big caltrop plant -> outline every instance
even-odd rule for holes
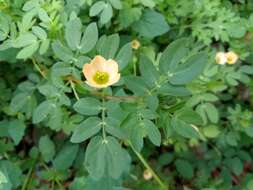
[[[241,53],[249,45],[243,37],[246,33],[249,40],[251,33],[251,24],[244,23],[249,12],[240,15],[243,5],[234,5],[230,1],[196,2],[165,0],[103,0],[99,1],[89,0],[28,0],[0,0],[0,190],[50,190],[81,190],[120,190],[141,189],[145,190],[164,189],[233,189],[233,185],[248,189],[252,187],[252,175],[250,171],[252,156],[252,128],[253,114],[251,110],[250,78],[253,73],[251,57],[249,52]],[[228,10],[223,9],[224,19],[215,14],[223,6],[229,6]],[[235,32],[237,24],[241,26],[239,32]],[[177,29],[167,23],[179,25]],[[189,12],[195,5],[194,14]],[[242,1],[245,7],[252,7]],[[182,18],[191,14],[190,19]],[[240,47],[237,43],[246,45]]]
[[[91,176],[97,180],[99,180],[106,176],[113,179],[119,179],[124,173],[128,171],[131,160],[129,155],[119,142],[124,142],[127,147],[131,147],[138,156],[144,145],[144,138],[147,137],[155,146],[160,146],[161,142],[161,134],[158,127],[154,122],[159,118],[158,114],[160,98],[186,96],[190,94],[185,85],[198,76],[202,71],[208,60],[206,53],[191,53],[190,48],[186,46],[189,41],[186,39],[181,39],[169,45],[163,53],[159,62],[159,66],[155,66],[153,62],[143,54],[139,58],[138,63],[140,74],[129,74],[119,73],[118,68],[119,66],[114,56],[107,56],[108,60],[100,55],[96,55],[89,63],[85,63],[83,67],[83,72],[87,83],[91,88],[89,93],[81,98],[77,97],[77,101],[73,106],[74,110],[78,113],[85,116],[87,118],[73,129],[73,134],[70,141],[74,143],[80,143],[91,138],[86,151],[85,160],[86,167]],[[190,131],[198,137],[198,131],[195,127],[190,127]],[[184,133],[179,121],[175,120],[180,135],[180,130]],[[100,51],[107,51],[107,48],[114,48],[107,44]],[[128,52],[123,52],[122,57],[128,58]],[[111,43],[115,43],[116,37]],[[128,63],[131,70],[131,63]],[[114,88],[112,85],[118,85]],[[122,80],[119,81],[121,75]]]

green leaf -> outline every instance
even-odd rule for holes
[[[207,122],[207,118],[205,109],[205,105],[203,104],[199,104],[196,108],[196,112],[201,116],[203,121],[204,121],[204,124],[208,123]]]
[[[152,121],[144,119],[146,120],[143,121],[146,129],[147,134],[152,143],[157,146],[160,146],[161,142],[161,135],[157,127]]]
[[[201,94],[201,99],[205,101],[207,101],[214,102],[219,100],[219,99],[216,95],[209,93],[205,93]]]
[[[59,92],[57,88],[49,83],[42,85],[38,87],[39,92],[45,96],[50,97],[55,97],[59,96]]]
[[[198,113],[194,111],[191,108],[185,107],[181,109],[176,111],[174,114],[177,118],[186,122],[186,123],[198,125],[202,125],[203,123],[203,121],[201,117]]]
[[[110,137],[107,138],[108,143],[107,144],[107,156],[106,160],[107,160],[108,171],[110,176],[114,179],[118,179],[126,168],[128,168],[129,161],[129,156],[127,152],[127,151],[124,150],[119,143],[115,138],[110,136]]]
[[[33,114],[33,118],[32,119],[35,124],[40,122],[44,120],[50,113],[55,105],[50,101],[46,101],[48,100],[45,101],[38,105],[38,107],[34,110]]]
[[[105,35],[103,39],[102,37],[102,42],[101,40],[99,46],[98,50],[100,54],[101,55],[107,59],[114,59],[114,57],[118,49],[120,41],[119,35],[117,34],[113,34],[107,37]]]
[[[103,25],[104,24],[108,23],[111,19],[113,15],[113,11],[112,6],[108,3],[107,2],[104,6],[104,8],[100,16],[100,21]]]
[[[148,108],[152,110],[152,111],[156,111],[159,105],[159,100],[157,96],[147,96],[146,99],[147,104]]]
[[[246,34],[247,30],[245,26],[241,23],[228,23],[227,30],[229,35],[234,38],[241,38]]]
[[[69,168],[72,164],[74,160],[75,159],[79,149],[79,147],[78,145],[74,145],[72,144],[66,143],[57,155],[53,162],[53,166],[58,170],[63,170],[63,171]]]
[[[95,115],[99,114],[102,108],[101,102],[98,100],[94,98],[82,98],[76,102],[73,107],[74,107],[75,111],[76,111],[81,114],[86,115]]]
[[[52,160],[55,154],[55,147],[54,142],[50,139],[48,135],[44,136],[42,136],[39,141],[39,151],[41,152],[42,156],[46,163],[47,162],[48,162]]]
[[[119,51],[115,59],[117,62],[119,66],[119,69],[120,71],[124,69],[128,64],[132,58],[132,50],[131,43],[128,43],[124,45]]]
[[[186,87],[182,86],[177,86],[179,85],[175,86],[170,84],[165,83],[167,84],[163,84],[159,89],[158,87],[158,93],[161,94],[173,96],[177,97],[178,96],[187,96],[191,95],[191,93]]]
[[[22,174],[21,170],[16,163],[13,163],[9,161],[3,160],[1,160],[0,165],[0,171],[2,171],[7,179],[8,181],[8,183],[0,184],[0,188],[2,187],[4,188],[0,190],[6,190],[19,189],[17,188],[21,185],[22,179]]]
[[[253,185],[253,180],[252,179],[248,180],[248,182],[246,184],[245,190],[251,190],[251,189]]]
[[[88,190],[101,190],[99,189],[108,190],[131,190],[129,189],[119,189],[114,186],[116,186],[120,185],[119,184],[119,180],[117,179],[113,179],[112,176],[111,178],[107,172],[103,177],[98,180],[95,179],[90,176],[88,177],[87,182],[87,186],[85,190],[87,189]]]
[[[177,170],[180,174],[182,176],[187,179],[191,179],[194,175],[194,171],[192,166],[188,161],[180,159],[179,159],[175,161],[176,168]]]
[[[209,126],[205,127],[204,126],[203,131],[204,135],[209,138],[216,138],[220,133],[220,131],[218,127],[214,125]]]
[[[10,121],[8,124],[8,132],[10,136],[13,140],[16,146],[17,145],[18,145],[22,139],[24,135],[26,126],[24,122],[20,120],[15,119],[15,120]]]
[[[99,1],[95,3],[95,5],[94,3],[90,9],[89,14],[89,16],[92,16],[90,17],[98,15],[101,11],[102,13],[102,11],[105,7],[105,5],[106,5],[104,1]]]
[[[55,63],[52,67],[52,75],[66,76],[71,74],[72,72],[72,66],[70,64],[66,63],[58,62],[60,63]],[[49,94],[44,96],[49,96],[53,94],[59,94],[59,93],[56,87],[52,85],[48,84],[50,85],[46,84],[48,85],[44,85],[39,88],[39,89],[44,91],[44,92],[48,92],[45,94]],[[44,90],[43,89],[42,87],[44,87]],[[53,92],[50,91],[52,90]],[[52,88],[54,89],[51,89]]]
[[[0,122],[0,137],[9,137],[8,128],[8,121],[4,120],[3,120],[1,121]]]
[[[37,42],[37,38],[34,34],[30,33],[26,33],[22,34],[17,38],[13,41],[13,47],[18,48],[19,48],[31,45],[31,44],[35,44]]]
[[[159,61],[159,67],[160,71],[166,74],[171,70],[176,67],[179,63],[187,54],[189,50],[188,46],[189,46],[188,40],[187,38],[183,38],[175,41],[168,45],[168,46],[164,51]]]
[[[81,31],[82,26],[81,22],[79,18],[75,18],[75,19],[69,21],[66,25],[65,34],[65,38],[70,49],[75,50],[80,49]]]
[[[122,5],[121,0],[109,0],[109,1],[114,8],[117,9],[122,9]]]
[[[234,158],[226,160],[227,164],[228,167],[231,168],[233,173],[237,176],[238,176],[243,172],[244,166],[242,161],[237,157]]]
[[[142,9],[139,7],[134,7],[132,8],[126,8],[122,9],[119,13],[119,19],[121,27],[126,28],[130,26],[132,24],[140,19],[142,13]]]
[[[90,117],[84,121],[77,126],[76,127],[74,130],[73,134],[71,138],[71,142],[74,143],[79,143],[84,141],[88,139],[99,132],[101,129],[101,120],[97,117]]]
[[[39,42],[36,42],[32,44],[25,47],[20,51],[19,52],[16,57],[18,59],[26,59],[30,57],[38,50],[39,46]]]
[[[108,175],[115,179],[119,178],[123,172],[126,168],[126,165],[128,162],[129,155],[127,153],[120,145],[116,139],[110,136],[105,139],[99,136],[95,136],[97,137],[92,138],[86,150],[85,159],[85,165],[89,173],[92,177],[93,178],[97,180],[101,179],[103,176]]]
[[[219,113],[217,109],[213,104],[209,103],[205,103],[204,105],[205,111],[208,117],[211,122],[216,123],[219,121]]]
[[[12,185],[5,173],[4,174],[1,170],[0,172],[0,189],[3,190],[11,190],[12,188],[11,187]]]
[[[63,61],[69,62],[70,61],[73,59],[73,54],[70,49],[69,49],[63,45],[60,41],[57,40],[53,42],[52,47],[53,50],[55,54],[55,56]]]
[[[171,125],[175,131],[177,133],[182,136],[186,138],[199,138],[199,134],[197,130],[191,125],[182,120],[178,119],[174,117],[173,117],[171,121]],[[170,127],[169,125],[168,127]]]
[[[62,125],[62,120],[63,114],[61,108],[62,107],[57,106],[53,106],[53,108],[50,113],[49,121],[48,122],[48,126],[52,129],[56,131],[59,131],[61,129]]]
[[[39,51],[40,55],[42,55],[46,53],[49,48],[50,44],[50,41],[51,40],[47,39],[43,41],[42,40],[41,45]]]
[[[150,59],[143,55],[141,55],[140,58],[140,69],[141,75],[146,84],[151,88],[156,86],[159,85],[159,77],[160,77],[159,73],[155,67]]]
[[[0,41],[1,41],[5,40],[8,36],[10,29],[10,22],[9,24],[10,20],[9,17],[7,15],[3,14],[0,13],[0,23],[1,27],[0,32]]]
[[[122,125],[122,128],[126,131],[129,138],[132,144],[137,151],[141,151],[141,150],[143,147],[143,139],[147,134],[144,123],[143,122],[141,123],[136,116],[136,114],[130,114],[127,119],[126,119]]]
[[[129,89],[137,95],[144,95],[148,93],[148,90],[145,83],[142,79],[141,77],[133,76],[129,76],[124,78],[125,82],[126,86],[127,84],[128,89]]]
[[[104,174],[106,165],[106,158],[105,160],[106,154],[106,145],[103,140],[102,137],[98,136],[97,136],[93,138],[92,138],[88,145],[85,156],[85,165],[92,178],[96,179],[100,179]]]
[[[190,82],[202,73],[208,60],[208,57],[206,53],[199,53],[192,56],[183,64],[179,65],[177,69],[174,71],[172,71],[172,76],[169,81],[171,84],[178,85],[186,84]]]
[[[75,177],[74,181],[70,184],[69,189],[70,190],[78,190],[87,188],[87,178],[83,176],[81,177]]]
[[[21,110],[26,104],[29,98],[32,98],[27,94],[29,93],[23,92],[21,93],[19,93],[15,95],[11,101],[10,107],[12,110],[12,111],[16,113],[17,112]]]
[[[139,21],[135,22],[132,27],[134,31],[138,32],[141,35],[145,37],[152,38],[163,34],[169,31],[169,26],[166,21],[163,15],[159,13],[152,10],[146,9],[141,17]]]
[[[41,20],[46,23],[50,22],[51,20],[46,11],[45,10],[41,8],[42,9],[39,9],[38,15],[40,19]]]
[[[152,0],[141,0],[141,3],[145,6],[151,8],[153,8],[155,6],[155,2]]]
[[[32,29],[33,33],[41,40],[46,40],[47,36],[47,35],[46,31],[42,28],[38,26],[33,26]]]
[[[98,31],[96,23],[90,23],[87,27],[83,35],[81,42],[81,52],[85,54],[86,53],[90,52],[95,46],[97,42],[98,38]]]
[[[126,135],[127,136],[123,130],[121,128],[115,127],[112,126],[107,124],[105,130],[106,128],[106,132],[107,132],[113,136],[118,138],[121,139],[126,139]]]

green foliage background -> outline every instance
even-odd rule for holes
[[[252,148],[253,140],[252,84],[253,65],[253,2],[244,0],[83,0],[0,0],[0,190],[82,190],[174,190],[253,190]],[[82,72],[82,67],[97,55],[101,55],[107,59],[117,60],[122,79],[115,85],[102,90],[96,90],[86,85]],[[215,63],[215,52],[232,50],[241,58],[233,65],[219,65]],[[146,168],[154,177],[150,180],[143,178],[143,172]],[[138,49],[132,48],[132,40],[137,40],[141,43]]]

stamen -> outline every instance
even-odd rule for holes
[[[106,84],[109,80],[109,74],[107,72],[103,72],[97,71],[94,76],[93,79],[96,83],[101,85]]]

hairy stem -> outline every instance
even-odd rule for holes
[[[71,79],[70,81],[69,81],[74,94],[76,99],[79,100],[80,99],[77,92],[76,93],[75,85]]]
[[[38,159],[34,159],[33,164],[32,162],[32,167],[29,169],[28,174],[27,174],[24,182],[22,186],[21,190],[28,190],[29,189],[28,186],[29,188],[29,183],[31,179],[33,171],[35,167],[37,160]]]
[[[105,103],[105,98],[102,98],[102,113],[101,117],[102,121],[102,132],[103,138],[106,142],[106,135],[105,124],[106,126],[105,121],[105,110],[106,112]],[[101,93],[104,94],[104,91]]]
[[[33,64],[36,69],[41,75],[42,77],[46,79],[46,75],[45,74],[40,68],[38,64],[37,64],[35,59],[33,58],[31,59]]]
[[[129,143],[131,148],[136,155],[142,163],[151,173],[156,181],[160,186],[163,190],[169,190],[168,186],[163,182],[162,181],[159,176],[158,176],[147,162],[143,156],[136,150],[130,142]]]
[[[138,100],[142,97],[132,96],[112,96],[104,94],[104,93],[93,92],[90,94],[103,98],[101,99],[114,100],[122,100],[129,101],[133,101],[133,102]]]

